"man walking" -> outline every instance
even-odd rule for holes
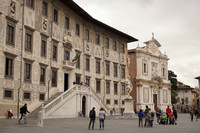
[[[156,110],[157,123],[161,122],[160,121],[161,113],[161,111],[158,107]]]
[[[143,112],[141,108],[138,114],[139,120],[139,128],[140,126],[143,127]]]
[[[89,118],[90,116],[90,120],[88,129],[90,130],[91,122],[92,124],[92,131],[94,129],[94,125],[96,117],[95,107],[93,107],[91,111],[90,109]]]
[[[27,104],[25,103],[23,107],[20,108],[20,112],[21,116],[18,122],[20,124],[21,121],[24,116],[24,124],[26,124],[26,113],[30,113],[27,108]]]

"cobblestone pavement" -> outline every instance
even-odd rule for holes
[[[153,128],[145,128],[147,127],[139,128],[138,125],[138,119],[134,118],[112,117],[107,118],[105,121],[105,129],[103,130],[99,130],[99,123],[98,118],[96,121],[94,130],[88,130],[87,127],[88,129],[89,118],[81,118],[59,119],[52,119],[44,120],[44,126],[42,127],[37,127],[37,120],[33,120],[27,119],[28,123],[26,124],[19,124],[17,123],[17,119],[7,120],[9,119],[0,119],[0,133],[93,133],[91,132],[100,133],[132,133],[158,133],[162,132],[171,133],[200,133],[200,118],[198,122],[195,121],[191,123],[190,119],[189,114],[178,114],[179,119],[178,117],[177,125],[158,125],[155,120]]]

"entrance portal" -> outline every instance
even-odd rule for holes
[[[153,98],[154,108],[155,111],[157,108],[157,94],[153,94]]]
[[[64,74],[64,91],[67,91],[68,89],[68,74]]]
[[[84,118],[86,114],[86,97],[84,95],[82,98],[82,114]]]

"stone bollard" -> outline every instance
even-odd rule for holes
[[[42,111],[39,111],[38,114],[38,125],[37,123],[38,126],[43,127],[43,115]]]

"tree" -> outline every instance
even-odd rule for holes
[[[177,98],[176,97],[178,96],[177,91],[177,87],[178,89],[177,84],[177,76],[173,71],[169,70],[168,73],[168,79],[170,80],[171,84],[171,100],[172,104],[176,104],[177,102]]]

